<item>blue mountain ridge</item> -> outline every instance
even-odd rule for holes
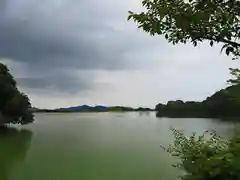
[[[73,111],[102,111],[107,110],[108,107],[99,105],[97,106],[93,106],[84,105],[80,106],[77,106],[65,108],[60,108],[55,110]]]

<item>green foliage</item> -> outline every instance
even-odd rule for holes
[[[140,107],[136,109],[134,110],[136,111],[154,111],[150,108],[146,108]]]
[[[118,106],[114,106],[112,107],[108,107],[107,110],[110,111],[122,111],[126,112],[131,111],[151,111],[153,110],[149,108],[145,108],[141,107],[135,109],[131,107]]]
[[[179,131],[173,129],[174,141],[173,145],[171,145],[166,149],[172,156],[176,156],[181,160],[174,167],[184,170],[185,174],[180,179],[187,180],[240,180],[240,137],[235,136],[230,140],[226,140],[218,136],[217,136],[215,132],[206,132],[201,136],[197,137],[195,133],[189,137],[186,137],[183,132]]]
[[[110,111],[134,111],[134,109],[130,107],[118,106],[114,106],[112,107],[108,107],[107,110]]]
[[[166,105],[162,104],[161,103],[156,106],[157,114],[157,116],[162,117],[160,116],[175,117],[204,117],[203,110],[202,112],[202,107],[200,102],[190,102],[192,101],[179,103],[177,102],[181,100],[176,100],[178,101],[169,101]]]
[[[236,68],[230,68],[230,73],[234,78],[228,80],[227,82],[230,84],[235,85],[240,84],[240,69]]]
[[[27,124],[33,122],[34,119],[32,114],[29,110],[31,107],[30,101],[26,95],[20,92],[17,88],[17,84],[13,77],[10,73],[8,67],[3,64],[0,63],[0,116],[0,125],[1,125],[9,123],[18,124]]]
[[[223,89],[217,92],[205,100],[201,102],[192,102],[194,101],[184,102],[179,100],[177,101],[169,101],[166,105],[162,104],[158,104],[156,107],[157,113],[158,111],[157,116],[162,117],[160,116],[175,117],[204,117],[227,118],[233,118],[240,117],[240,85],[234,85],[224,89]]]
[[[227,55],[232,54],[236,57],[239,56],[240,42],[239,44],[240,34],[240,0],[191,0],[187,1],[183,0],[143,0],[142,5],[145,9],[145,11],[140,13],[134,13],[129,11],[130,14],[128,19],[133,19],[139,25],[138,28],[141,28],[152,35],[163,35],[170,42],[174,44],[181,43],[192,42],[195,47],[204,40],[209,41],[209,45],[212,46],[216,43],[223,43],[221,51],[224,50]]]

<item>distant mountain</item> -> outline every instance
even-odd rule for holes
[[[81,105],[83,106],[77,106],[65,108],[54,109],[57,111],[105,111],[109,108],[108,107],[104,106],[99,106],[101,105],[95,106]]]
[[[34,112],[111,112],[111,111],[116,112],[120,112],[137,111],[153,111],[152,109],[148,108],[142,108],[142,107],[135,109],[131,107],[119,106],[110,106],[110,107],[99,105],[95,106],[81,105],[82,106],[77,106],[64,108],[50,109],[45,109],[31,108],[31,111]]]

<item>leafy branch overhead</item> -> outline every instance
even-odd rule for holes
[[[139,25],[137,26],[152,35],[164,35],[168,41],[174,44],[191,42],[195,47],[201,42],[205,40],[209,41],[209,45],[212,46],[216,43],[223,43],[221,51],[224,50],[227,55],[232,54],[235,59],[240,55],[239,51],[240,49],[240,0],[191,0],[187,1],[183,0],[143,0],[142,4],[146,11],[140,13],[136,13],[129,11],[130,14],[128,19],[132,19]]]

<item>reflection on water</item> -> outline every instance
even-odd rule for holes
[[[2,180],[6,180],[10,179],[11,172],[16,165],[19,164],[24,161],[25,158],[28,150],[30,146],[32,136],[32,132],[27,130],[20,130],[13,128],[0,128],[0,179]]]
[[[138,114],[139,112],[139,116],[150,116],[150,113],[152,112],[148,111],[139,111]]]

